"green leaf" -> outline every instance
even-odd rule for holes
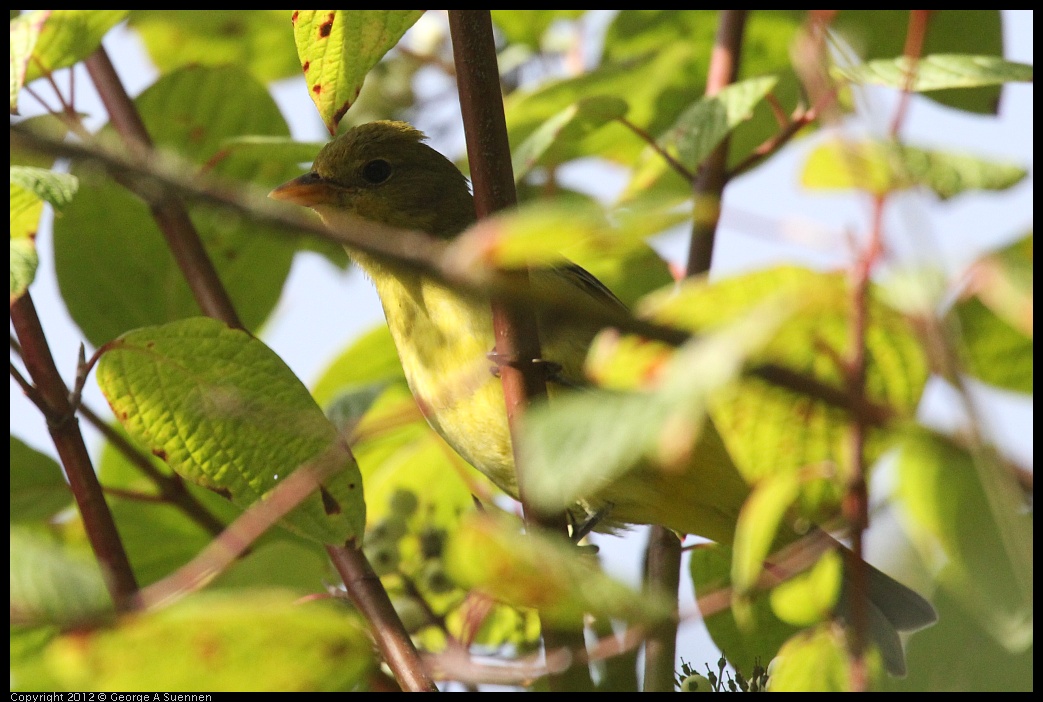
[[[10,510],[11,522],[35,521],[49,519],[72,504],[70,490],[57,463],[49,457],[33,449],[12,435],[10,441]]]
[[[59,209],[68,204],[76,193],[78,186],[78,179],[74,176],[45,169],[23,166],[10,166],[10,178],[12,185],[17,185],[30,192],[40,199]]]
[[[979,451],[974,457],[945,437],[920,429],[909,432],[903,445],[899,465],[898,496],[919,538],[916,544],[927,561],[942,564],[941,583],[969,614],[975,617],[994,639],[1012,653],[1022,652],[1033,643],[1032,517],[1025,510],[1019,488],[1013,482],[1006,468],[988,451]]]
[[[17,100],[21,89],[25,82],[27,69],[44,23],[53,11],[49,10],[35,10],[30,13],[12,18],[10,25],[10,114],[17,114]]]
[[[625,100],[612,96],[590,96],[577,101],[546,121],[526,138],[513,152],[512,158],[515,181],[522,180],[536,165],[553,164],[560,162],[558,155],[562,150],[559,145],[573,143],[627,113],[628,106]]]
[[[345,691],[358,686],[375,663],[369,640],[358,618],[345,608],[326,602],[295,603],[290,593],[264,590],[240,591],[200,594],[166,609],[124,617],[116,626],[59,638],[50,645],[45,655],[53,673],[67,690],[154,691]]]
[[[97,379],[119,421],[135,439],[164,460],[185,479],[227,495],[235,505],[246,508],[263,498],[303,464],[318,460],[320,468],[340,467],[337,473],[322,480],[321,485],[281,522],[296,533],[325,544],[341,544],[361,537],[365,518],[361,476],[353,459],[334,449],[341,439],[301,383],[275,354],[255,338],[207,318],[195,318],[130,332],[109,346],[98,366]]]
[[[491,10],[492,22],[503,32],[509,42],[524,44],[533,49],[540,49],[541,41],[547,29],[557,20],[573,20],[581,16],[586,10]]]
[[[655,120],[648,122],[638,119],[642,105],[635,99],[634,92],[646,90],[644,77],[641,84],[628,86],[620,95],[628,100],[632,108],[630,119],[654,135],[661,135],[675,123],[683,111],[703,97],[719,14],[714,10],[622,10],[616,17],[606,33],[604,57],[605,63],[618,63],[663,53],[663,47],[684,46],[692,48],[684,64],[673,69],[675,76],[683,76],[686,83],[650,97],[643,104],[655,107]],[[789,10],[764,10],[750,14],[745,27],[740,80],[776,77],[778,82],[772,92],[785,112],[791,113],[802,97],[800,83],[793,72],[789,50],[805,20],[804,12]],[[760,144],[777,133],[779,128],[774,112],[765,102],[757,104],[749,120],[737,126],[731,135],[728,166],[734,166]],[[656,175],[636,173],[627,192],[645,191],[652,186],[671,194],[690,193],[692,187],[672,170],[661,169],[661,156],[645,148],[640,156],[656,171]],[[638,156],[638,151],[631,151],[623,162],[631,166]]]
[[[966,369],[971,375],[987,383],[1009,390],[1031,396],[1034,388],[1034,346],[1032,338],[1025,335],[982,303],[979,298],[975,297],[960,301],[955,308],[961,337],[966,353],[965,357]]]
[[[784,644],[769,669],[770,676],[768,686],[768,691],[793,692],[842,692],[851,691],[851,679],[850,662],[845,639],[841,630],[826,624],[815,629],[797,634]],[[878,680],[883,676],[878,656],[868,656],[871,680]]]
[[[234,64],[244,67],[259,81],[266,82],[299,75],[300,65],[295,56],[291,27],[291,10],[255,10],[248,12],[237,10],[216,10],[208,8],[206,12],[195,10],[133,10],[128,25],[137,31],[153,63],[164,74],[189,65],[216,66]]]
[[[663,599],[635,591],[610,578],[597,567],[596,560],[557,534],[530,529],[524,534],[519,531],[517,522],[500,521],[485,515],[472,515],[453,536],[447,548],[446,564],[451,576],[466,588],[476,588],[491,597],[515,606],[538,608],[543,622],[564,627],[579,625],[586,614],[636,623],[651,624],[671,615],[672,605]]]
[[[25,74],[25,83],[47,74],[72,65],[86,58],[97,49],[106,33],[127,16],[128,10],[39,10],[14,21],[36,23],[43,17],[43,23],[29,59]]]
[[[580,100],[590,96],[614,97],[625,101],[629,107],[627,117],[629,121],[654,134],[668,127],[686,106],[698,97],[699,93],[690,84],[693,49],[684,43],[664,45],[657,54],[621,63],[607,63],[592,71],[575,77],[544,83],[533,89],[519,89],[507,96],[504,103],[510,144],[521,144],[546,122]],[[560,144],[555,155],[559,163],[581,156],[596,155],[629,164],[646,144],[628,128],[616,123],[608,123],[576,142]]]
[[[1002,249],[984,256],[975,262],[964,275],[967,289],[953,308],[966,354],[965,360],[967,369],[975,377],[1002,388],[1031,395],[1033,390],[1033,239],[1031,234]]]
[[[745,80],[728,86],[712,96],[704,97],[683,112],[669,132],[659,140],[661,147],[675,146],[682,163],[694,171],[721,141],[741,123],[751,118],[754,109],[777,84],[778,80],[774,75]]]
[[[710,282],[693,282],[676,294],[664,292],[651,295],[638,310],[661,322],[705,334],[729,324],[764,301],[782,295],[801,302],[798,310],[750,362],[767,362],[807,374],[837,389],[845,386],[841,359],[849,354],[851,297],[847,276],[840,273],[821,273],[790,266],[782,266]],[[843,466],[848,459],[850,417],[846,412],[753,377],[744,377],[735,387],[715,396],[711,413],[732,458],[747,481],[752,484],[763,477],[829,461]],[[877,287],[872,286],[868,302],[869,322],[866,330],[867,394],[871,401],[891,408],[901,416],[913,416],[928,376],[927,361],[914,325],[881,301]],[[871,462],[897,439],[884,430],[870,432],[866,457]]]
[[[857,189],[880,195],[920,185],[929,188],[944,200],[970,190],[1004,190],[1022,181],[1026,175],[1025,169],[1015,164],[990,161],[967,155],[915,148],[887,142],[864,141],[860,142],[844,142],[834,140],[821,143],[809,155],[801,176],[802,185],[812,189]]]
[[[1007,61],[997,56],[981,56],[954,54],[925,55],[913,64],[906,56],[889,59],[874,60],[861,65],[850,67],[834,67],[830,70],[835,76],[856,83],[879,85],[918,92],[997,85],[1012,82],[1033,82],[1033,66]],[[911,67],[915,72],[914,79],[910,84],[908,77]]]
[[[23,525],[12,525],[10,532],[10,595],[12,623],[53,624],[63,628],[69,628],[106,619],[112,612],[112,605],[101,571],[95,558],[86,546],[78,547],[63,543],[56,537],[48,532]]]
[[[534,407],[527,413],[521,451],[526,463],[524,492],[531,503],[549,511],[570,507],[582,497],[595,507],[604,502],[611,503],[610,521],[662,524],[676,530],[730,543],[737,513],[747,494],[746,484],[739,478],[712,425],[704,421],[710,396],[736,379],[747,358],[771,338],[792,310],[792,299],[770,299],[718,333],[690,341],[681,347],[647,392],[583,391],[557,397],[548,405]]]
[[[904,678],[887,677],[882,681],[882,690],[897,692],[959,692],[973,689],[994,692],[1031,692],[1034,687],[1034,647],[1030,647],[1023,652],[1014,654],[993,640],[974,617],[968,615],[958,600],[941,588],[932,597],[932,602],[938,611],[939,617],[936,624],[912,637],[905,643],[909,674]]]
[[[725,594],[725,602],[733,599],[725,590],[731,586],[732,549],[722,544],[700,544],[691,551],[690,571],[699,607],[702,611],[706,627],[716,646],[723,651],[734,668],[749,678],[755,665],[765,666],[776,654],[784,642],[797,632],[797,628],[780,620],[774,612],[767,592],[755,593],[745,604],[741,627],[732,607],[720,607],[721,595]]]
[[[1004,48],[1001,16],[999,10],[932,11],[922,50],[922,55],[953,54],[988,56],[1004,56]],[[904,54],[910,14],[908,10],[845,10],[839,13],[830,28],[849,43],[864,60],[889,59]],[[925,94],[929,99],[954,108],[984,114],[997,114],[1002,87],[993,85],[980,87],[938,91]]]
[[[309,92],[330,134],[335,134],[339,123],[359,94],[366,75],[420,17],[424,10],[295,10],[293,16],[294,36]]]
[[[76,165],[72,171],[81,177],[81,193],[55,222],[55,265],[60,288],[71,316],[93,345],[99,346],[127,330],[199,314],[198,305],[147,206],[94,169]],[[214,175],[269,188],[301,173],[295,163],[267,158],[262,152],[241,153],[224,148],[228,139],[244,135],[289,136],[288,126],[267,90],[241,69],[193,67],[167,75],[140,94],[134,102],[158,149],[172,149]],[[294,254],[295,242],[273,229],[250,222],[239,215],[201,205],[191,205],[189,214],[245,326],[257,329],[276,305]]]
[[[11,165],[10,170],[10,293],[12,301],[24,292],[35,277],[38,260],[35,244],[35,237],[44,202],[48,202],[59,209],[70,201],[77,188],[78,182],[74,176],[34,167]]]
[[[771,590],[770,597],[772,609],[781,620],[798,627],[807,627],[827,620],[833,615],[841,590],[843,558],[838,551],[832,550],[825,553],[814,566],[807,571],[787,580]]]
[[[777,473],[757,482],[752,488],[750,496],[744,504],[737,523],[733,545],[732,582],[739,594],[745,594],[756,585],[764,566],[764,562],[770,554],[784,516],[800,494],[800,481],[798,473]]]

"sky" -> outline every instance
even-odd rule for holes
[[[954,275],[981,253],[1021,237],[1032,228],[1033,91],[1031,84],[1006,85],[998,117],[979,117],[949,110],[915,97],[902,133],[907,142],[919,146],[947,148],[1015,162],[1030,168],[1030,178],[1006,192],[970,195],[942,204],[920,195],[898,197],[887,222],[891,259],[903,268],[937,264]],[[843,266],[850,249],[845,242],[867,222],[865,203],[853,196],[813,195],[802,190],[796,178],[806,153],[825,135],[819,134],[789,145],[767,165],[732,182],[726,191],[712,274],[717,277],[788,261],[819,267]],[[356,271],[342,272],[315,254],[297,256],[282,297],[262,337],[307,384],[313,382],[333,358],[354,338],[383,320],[373,287]],[[72,377],[81,336],[62,305],[54,275],[49,223],[45,221],[37,239],[42,264],[31,290],[58,365],[67,379]],[[1033,466],[1032,400],[977,386],[973,397],[983,410],[989,434],[1006,453],[1025,466]],[[104,42],[131,95],[136,95],[158,77],[133,32],[118,26]],[[296,139],[321,142],[327,135],[315,116],[302,78],[276,82],[272,91]],[[623,538],[597,536],[608,572],[636,584],[646,531],[637,528]],[[561,171],[562,182],[610,200],[624,186],[623,173],[598,161],[584,161]],[[55,455],[42,419],[12,380],[10,393],[11,433],[46,454]],[[891,91],[868,90],[859,115],[844,127],[848,133],[884,133],[896,100]],[[920,414],[930,424],[951,430],[963,422],[954,393],[943,382],[931,381]],[[1033,63],[1032,11],[1003,11],[1006,58]],[[688,661],[717,660],[700,624],[684,624],[677,651]],[[688,240],[684,231],[658,237],[652,244],[670,261],[684,262]],[[870,533],[869,560],[886,566],[886,545],[896,532],[886,523]],[[77,98],[84,113],[104,115],[82,69],[77,78]],[[432,140],[432,145],[454,159],[463,148],[462,132]],[[85,391],[85,401],[96,410],[108,410],[93,380]],[[101,444],[97,434],[81,422],[88,445],[96,457]],[[682,613],[692,613],[691,585],[685,577]],[[341,319],[344,325],[316,324],[317,308],[325,319]],[[21,101],[27,116],[32,114],[30,98]]]

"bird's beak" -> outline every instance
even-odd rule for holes
[[[269,193],[268,197],[274,199],[308,207],[322,203],[327,203],[335,200],[334,191],[337,189],[335,185],[314,172],[310,172],[278,186]]]

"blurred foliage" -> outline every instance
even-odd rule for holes
[[[832,616],[839,566],[830,557],[768,592],[753,587],[780,530],[837,522],[851,467],[849,413],[743,371],[772,363],[846,392],[855,306],[848,272],[793,265],[683,283],[647,240],[717,209],[693,200],[691,179],[712,149],[727,137],[729,168],[760,152],[773,162],[772,139],[810,104],[798,58],[807,47],[808,17],[803,11],[753,10],[746,23],[739,83],[709,98],[704,93],[720,11],[684,10],[492,11],[521,209],[478,225],[454,243],[451,259],[465,271],[577,261],[644,318],[699,336],[679,349],[606,329],[592,347],[586,370],[595,389],[568,396],[531,423],[544,494],[582,493],[607,475],[628,475],[638,458],[682,458],[708,436],[698,429],[709,415],[732,462],[751,488],[735,544],[698,545],[689,564],[708,630],[732,667],[685,663],[677,682],[682,689],[846,690],[851,682],[845,630]],[[657,622],[670,607],[607,576],[587,547],[523,537],[506,498],[431,431],[410,393],[389,335],[382,325],[341,348],[312,388],[313,403],[286,368],[268,373],[244,360],[257,339],[226,346],[199,339],[137,362],[144,381],[115,405],[151,432],[152,448],[186,445],[206,484],[238,499],[293,439],[294,425],[236,418],[208,424],[190,399],[192,387],[230,384],[238,367],[255,411],[267,393],[288,388],[266,411],[285,411],[306,399],[318,423],[347,437],[365,487],[365,550],[419,648],[438,655],[457,643],[510,659],[538,650],[537,606],[609,643],[627,626]],[[950,370],[1031,400],[1033,382],[1032,233],[1024,231],[952,277],[934,268],[914,275],[932,293],[909,305],[910,282],[867,287],[865,397],[892,419],[867,433],[864,460],[892,459],[893,495],[873,494],[872,505],[897,506],[913,549],[894,545],[894,561],[919,561],[919,583],[939,609],[940,622],[907,641],[909,677],[891,680],[870,654],[873,687],[898,690],[1029,690],[1032,686],[1032,507],[1017,470],[972,430],[947,434],[925,428],[917,413],[930,372],[955,382]],[[293,142],[283,110],[302,110],[333,133],[376,119],[411,119],[438,140],[459,132],[452,50],[440,11],[11,11],[11,113],[17,116],[49,80],[69,105],[22,121],[52,135],[88,135],[64,70],[94,54],[109,31],[139,39],[156,77],[133,101],[155,145],[189,170],[265,189],[298,175],[320,145]],[[382,675],[358,617],[339,602],[297,602],[343,594],[312,527],[269,531],[203,592],[170,607],[116,617],[59,464],[11,435],[11,690],[371,690]],[[128,332],[152,350],[139,328],[176,329],[199,310],[148,206],[103,168],[11,148],[11,300],[31,291],[39,265],[55,267],[66,310],[95,349]],[[823,67],[844,119],[856,121],[851,94],[907,88],[940,105],[985,119],[997,112],[1004,83],[1032,81],[1032,67],[1005,61],[999,10],[931,11],[916,78],[903,54],[910,23],[908,10],[843,10],[830,17],[831,66]],[[818,192],[855,191],[883,198],[911,188],[933,193],[931,207],[952,208],[984,191],[1002,192],[1025,180],[1030,163],[990,155],[988,146],[898,142],[862,135],[804,146],[791,177]],[[296,253],[316,250],[343,267],[344,252],[324,241],[290,238],[229,211],[189,202],[190,215],[247,328],[260,335],[274,312]],[[212,543],[213,535],[163,494],[114,444],[105,442],[98,463],[101,482],[139,583],[163,582]],[[562,176],[578,162],[617,174],[619,197],[608,206]],[[604,690],[636,686],[632,649],[597,665]],[[184,489],[221,524],[232,524],[242,510],[194,483]],[[41,261],[35,241],[48,207],[55,211],[53,260]],[[296,106],[277,105],[270,92],[275,80],[298,91]],[[676,515],[691,507],[681,489],[660,498]],[[253,431],[256,454],[233,443]],[[169,463],[149,456],[159,474],[172,475]],[[822,126],[817,119],[795,131],[800,138]],[[98,136],[119,140],[110,124]]]

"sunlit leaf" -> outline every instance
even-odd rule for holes
[[[840,592],[843,564],[843,557],[836,551],[827,551],[812,568],[780,584],[771,590],[770,598],[772,609],[781,620],[798,627],[806,627],[826,620],[832,615]]]
[[[104,35],[127,16],[128,10],[51,10],[47,11],[35,11],[46,15],[26,70],[25,83],[30,82],[38,77],[72,65],[86,58],[99,46]],[[36,22],[40,16],[32,14],[20,17],[17,21]]]
[[[970,88],[988,85],[999,85],[1010,82],[1033,82],[1033,66],[1007,61],[997,56],[980,56],[953,54],[936,54],[922,57],[914,63],[904,56],[891,59],[874,60],[858,66],[833,68],[834,75],[853,82],[877,85],[918,92],[960,88]],[[910,83],[908,76],[911,69],[915,71],[914,78]]]
[[[852,691],[851,663],[845,639],[841,630],[826,624],[815,629],[797,634],[784,644],[769,669],[770,674],[768,691],[833,692]],[[882,674],[878,656],[868,656],[870,677],[879,679]]]
[[[763,347],[793,310],[791,298],[770,299],[718,333],[688,342],[679,350],[649,390],[640,392],[580,391],[558,398],[545,406],[532,408],[526,417],[522,454],[525,459],[525,489],[528,500],[549,510],[566,508],[582,496],[596,506],[603,502],[611,503],[610,519],[640,523],[656,523],[717,540],[730,541],[734,522],[747,490],[704,415],[712,394],[735,380],[748,357]]]
[[[299,534],[326,544],[341,544],[361,537],[365,516],[361,478],[353,458],[333,449],[341,439],[301,383],[275,354],[255,338],[207,318],[195,318],[130,332],[109,346],[97,368],[98,382],[121,423],[129,433],[188,480],[226,495],[243,509],[262,499],[304,463],[321,458],[321,463],[335,462],[338,470],[282,521]]]
[[[585,614],[637,623],[650,624],[670,615],[672,606],[660,598],[637,592],[608,577],[596,566],[596,561],[559,536],[531,530],[524,535],[511,522],[501,522],[486,516],[476,515],[461,526],[450,542],[447,554],[447,565],[453,577],[467,587],[474,587],[494,598],[518,606],[538,608],[544,621],[567,627],[581,623]]]
[[[733,601],[726,589],[731,585],[732,551],[729,547],[718,544],[699,544],[691,553],[690,570],[698,604],[703,613],[706,626],[716,646],[727,653],[727,660],[745,676],[749,678],[755,665],[765,666],[775,655],[783,643],[797,632],[797,628],[779,619],[772,609],[768,592],[755,593],[745,608],[742,627],[731,607],[721,605]]]
[[[21,295],[34,279],[38,260],[35,244],[35,237],[45,201],[57,208],[61,208],[71,200],[77,189],[78,181],[74,176],[34,167],[11,165],[10,171],[10,295],[12,300]]]
[[[845,274],[821,273],[795,267],[783,266],[722,279],[713,283],[693,282],[676,291],[652,294],[639,309],[658,320],[703,334],[726,325],[765,300],[781,294],[800,301],[799,312],[788,319],[769,343],[750,362],[767,362],[810,375],[831,387],[844,388],[842,361],[850,343],[851,292]],[[730,453],[745,478],[751,483],[779,471],[794,471],[829,460],[840,466],[848,460],[849,414],[806,395],[784,389],[754,377],[744,377],[735,388],[715,398],[712,414]],[[870,322],[866,331],[867,369],[867,397],[905,416],[911,416],[917,406],[927,378],[927,361],[914,325],[882,301],[873,286],[868,302]],[[870,432],[866,448],[868,460],[872,460],[896,440],[884,431]]]
[[[298,53],[310,95],[330,133],[336,133],[338,124],[360,93],[366,75],[420,17],[424,10],[295,10],[293,14],[293,29]]]
[[[1026,177],[1026,169],[1014,164],[991,161],[968,155],[922,149],[884,142],[842,142],[833,140],[820,144],[809,155],[801,176],[802,185],[812,189],[857,189],[880,195],[921,185],[931,190],[944,200],[967,191],[1008,189]]]
[[[946,12],[931,12],[928,27],[923,40],[922,54],[926,56],[941,54],[956,54],[1000,57],[1005,55],[1001,14],[999,10],[962,10]],[[902,9],[889,10],[874,8],[861,10],[844,10],[838,13],[831,25],[831,30],[839,35],[866,61],[877,59],[890,60],[905,53],[905,44],[910,22],[910,11]],[[997,114],[1002,86],[990,85],[980,87],[933,91],[923,94],[929,99],[954,108],[984,114]]]
[[[574,142],[616,119],[625,115],[628,109],[626,101],[620,98],[611,96],[593,96],[584,98],[571,105],[549,119],[533,132],[514,150],[512,158],[515,180],[521,180],[536,166],[548,162],[553,164],[559,160],[555,155],[562,150],[554,148],[559,144]]]
[[[295,603],[292,595],[283,591],[239,591],[232,593],[204,593],[166,609],[123,617],[114,627],[63,636],[50,645],[45,655],[52,670],[67,690],[152,691],[345,691],[358,684],[374,663],[370,641],[357,617],[344,608],[328,602]]]

